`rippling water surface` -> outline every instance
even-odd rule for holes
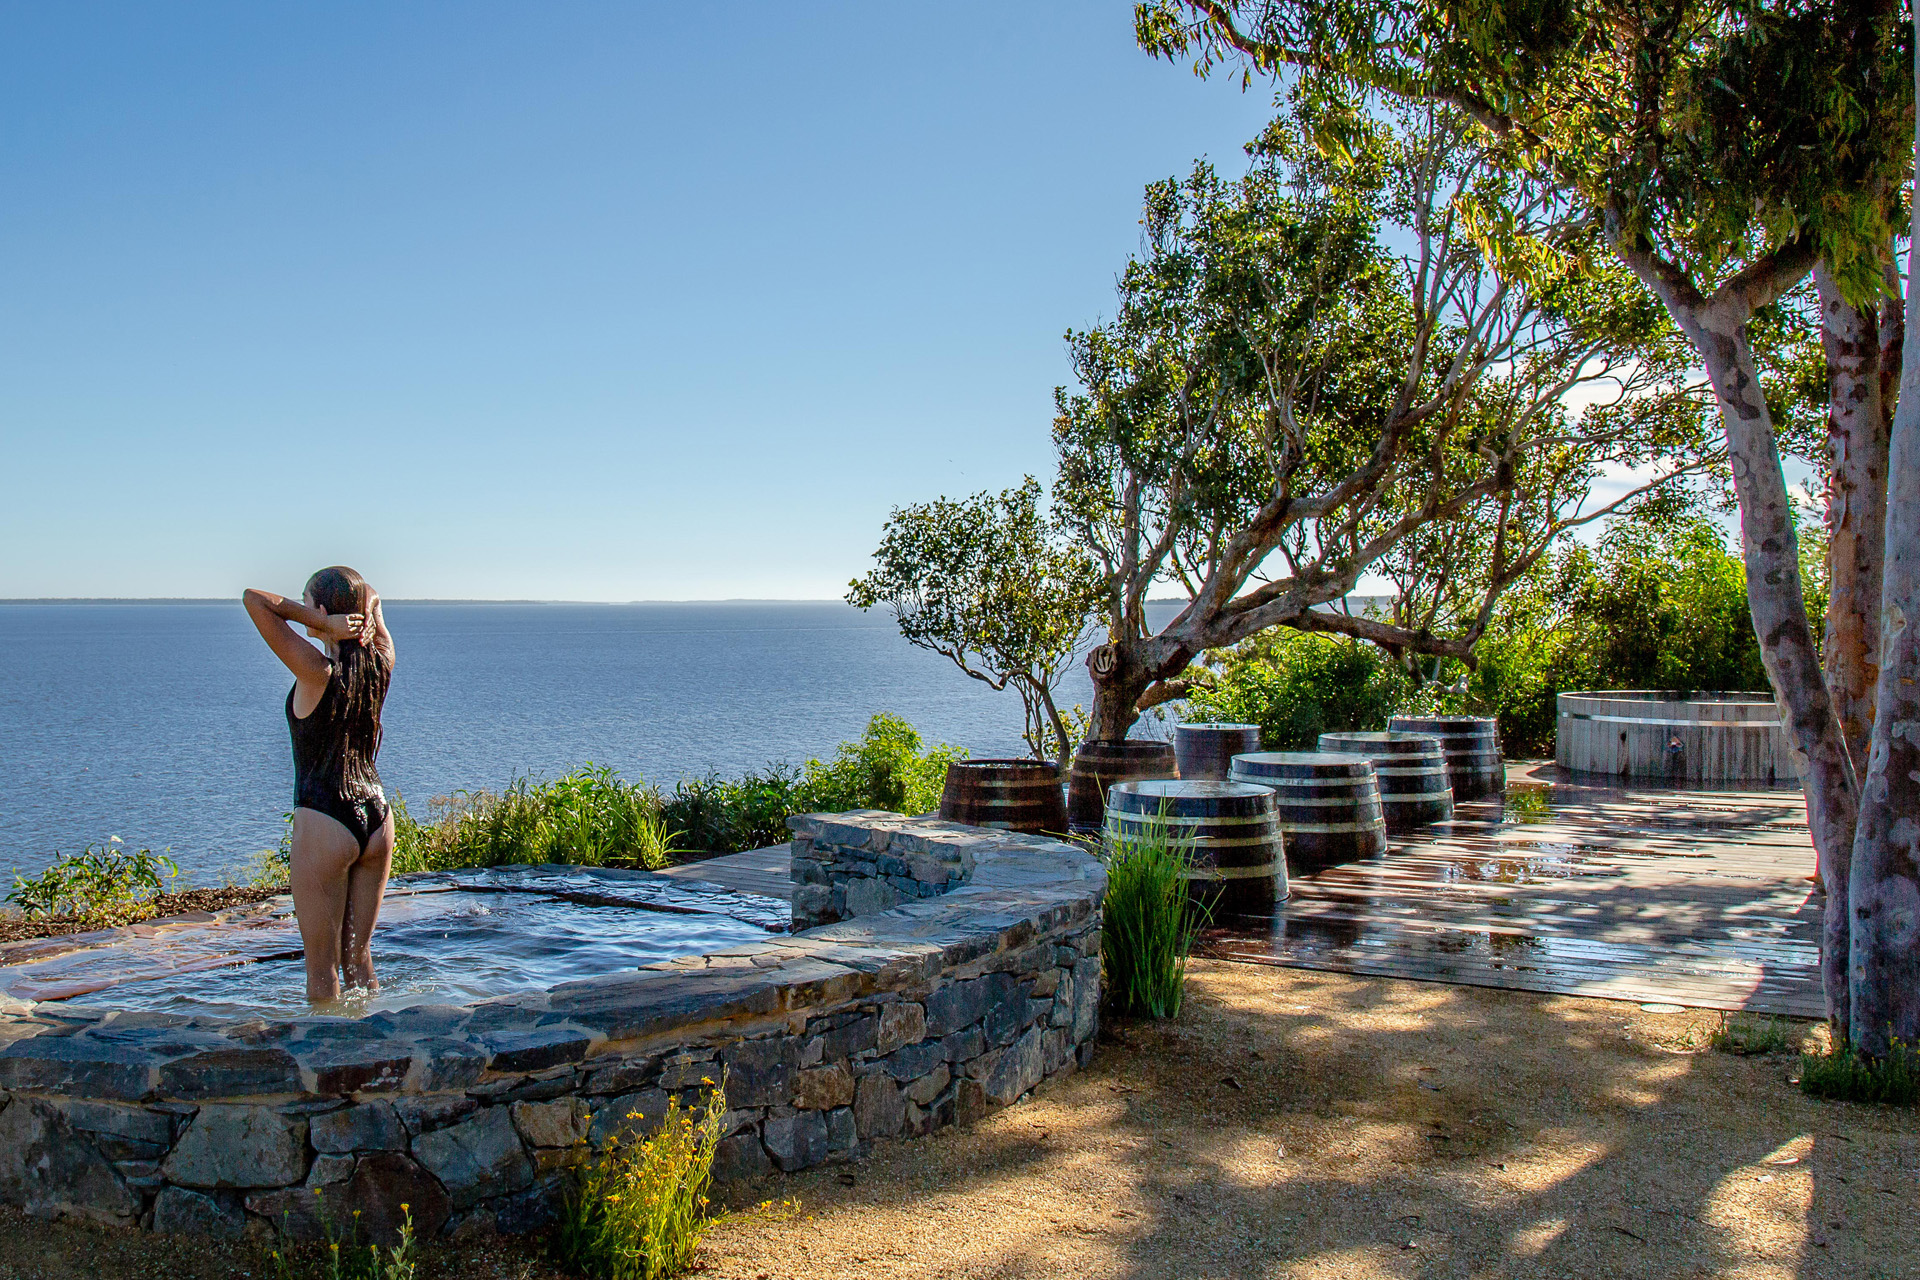
[[[386,608],[399,653],[380,768],[387,783],[415,803],[461,788],[498,787],[517,774],[552,775],[589,759],[665,784],[718,769],[723,774],[829,753],[881,709],[903,714],[928,736],[984,754],[1018,753],[1021,712],[1015,695],[993,691],[900,639],[890,617],[824,601],[617,605],[392,602]],[[193,881],[217,883],[256,851],[276,844],[291,791],[291,766],[282,706],[291,679],[258,638],[239,605],[231,602],[4,602],[0,604],[0,873],[38,870],[52,857],[115,833],[133,847],[168,848]],[[1064,701],[1089,701],[1088,677],[1076,665]]]

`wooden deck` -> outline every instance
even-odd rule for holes
[[[1547,765],[1510,766],[1508,801],[1462,804],[1454,820],[1393,841],[1387,855],[1294,878],[1291,898],[1270,917],[1226,917],[1203,936],[1202,953],[1216,958],[1411,979],[1808,1017],[1825,1014],[1818,979],[1819,895],[1807,878],[1814,865],[1802,796],[1796,791],[1627,789],[1583,784]]]
[[[1683,790],[1599,786],[1577,781],[1547,765],[1510,765],[1508,801],[1463,803],[1454,820],[1393,841],[1387,855],[1294,878],[1291,898],[1269,917],[1223,917],[1203,935],[1200,953],[1218,959],[1460,984],[1806,1017],[1825,1015],[1818,979],[1819,895],[1807,878],[1814,865],[1802,796],[1794,790]],[[788,847],[782,845],[677,866],[664,873],[782,898],[790,893]]]

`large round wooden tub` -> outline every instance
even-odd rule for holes
[[[1570,771],[1690,785],[1725,783],[1792,784],[1799,780],[1802,771],[1781,722],[1781,711],[1769,693],[1686,693],[1628,690],[1561,693],[1557,695],[1556,764]]]

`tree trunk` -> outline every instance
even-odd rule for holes
[[[1857,778],[1865,773],[1872,730],[1882,592],[1881,569],[1884,548],[1889,418],[1882,379],[1880,323],[1876,309],[1852,307],[1839,293],[1824,262],[1816,270],[1830,392],[1827,441],[1830,476],[1827,500],[1829,599],[1824,649],[1826,679]]]
[[[1743,559],[1750,610],[1766,669],[1793,743],[1806,759],[1804,788],[1822,883],[1827,886],[1823,924],[1822,981],[1836,1035],[1849,1026],[1848,877],[1842,870],[1853,847],[1857,801],[1855,776],[1806,616],[1791,505],[1774,430],[1745,333],[1744,320],[1680,309],[1675,317],[1701,355],[1720,402],[1740,511]]]
[[[1852,906],[1851,957],[1852,1043],[1868,1056],[1882,1057],[1896,1038],[1911,1046],[1920,1044],[1920,342],[1905,342],[1898,402],[1890,438],[1876,713],[1852,859],[1850,890]],[[1916,255],[1910,247],[1907,296],[1907,334],[1912,337]],[[1915,203],[1914,230],[1920,233],[1920,203]],[[1916,173],[1920,175],[1920,139],[1916,139]],[[1915,63],[1916,86],[1920,86],[1920,62]],[[1920,36],[1920,12],[1915,13],[1916,34]]]
[[[1142,640],[1121,641],[1096,646],[1085,659],[1094,684],[1094,699],[1087,737],[1087,741],[1123,741],[1140,714],[1139,699],[1157,681],[1183,672],[1193,655],[1193,650],[1165,637],[1157,636]]]

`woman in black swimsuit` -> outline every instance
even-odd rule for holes
[[[243,594],[243,604],[266,642],[296,678],[285,705],[296,767],[291,856],[291,887],[305,955],[307,997],[315,1005],[338,1000],[342,987],[376,989],[369,943],[391,865],[393,822],[375,764],[381,738],[380,715],[394,663],[394,646],[384,623],[379,597],[353,569],[335,566],[312,575],[301,602],[251,588]],[[324,652],[299,637],[290,624],[299,624],[324,645]]]

